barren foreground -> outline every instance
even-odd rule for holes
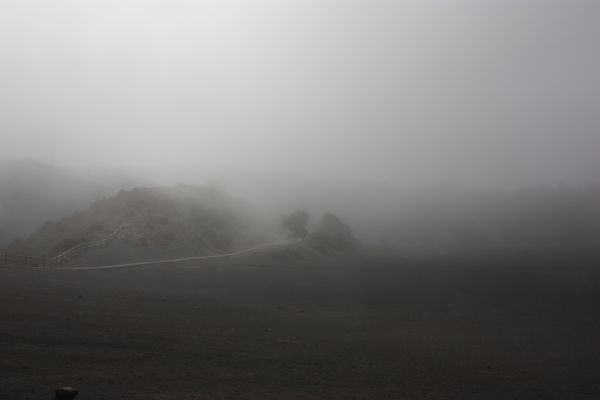
[[[263,254],[188,264],[105,271],[69,271],[0,269],[0,399],[50,399],[55,386],[73,386],[81,390],[78,399],[436,399],[595,399],[600,397],[600,272],[597,252],[538,254],[490,253],[424,261],[387,257],[364,256],[354,260],[293,260]]]

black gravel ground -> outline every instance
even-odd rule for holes
[[[460,254],[429,260],[412,260],[399,257],[363,256],[350,260],[295,260],[263,254],[184,265],[108,271],[61,271],[0,268],[0,400],[51,399],[56,386],[73,386],[81,390],[78,399],[499,399],[600,399],[600,255],[596,252],[574,252],[487,252]]]

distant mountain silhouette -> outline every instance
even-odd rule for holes
[[[6,160],[0,162],[0,246],[5,245],[13,239],[30,234],[39,226],[48,220],[61,218],[85,206],[111,189],[99,183],[93,183],[75,175],[64,169],[31,160]]]
[[[501,247],[572,246],[600,246],[600,185],[581,187],[529,188],[516,190],[479,193],[458,193],[454,195],[422,197],[419,203],[411,207],[412,211],[391,222],[384,236],[397,243],[411,245],[427,245],[457,247],[478,247],[497,246]]]

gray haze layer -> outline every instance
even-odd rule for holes
[[[600,1],[420,1],[295,1],[289,0],[223,1],[3,0],[0,4],[0,158],[33,158],[65,166],[162,167],[200,170],[207,179],[225,172],[385,183],[400,186],[455,185],[497,187],[592,182],[600,169],[600,73]]]

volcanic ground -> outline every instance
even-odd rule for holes
[[[369,254],[351,257],[307,258],[300,253],[264,251],[249,255],[183,264],[100,271],[75,271],[14,268],[0,268],[0,399],[50,399],[55,387],[72,386],[80,391],[79,399],[534,399],[595,399],[600,397],[600,290],[599,253],[595,251],[544,251],[458,253],[429,259]]]

